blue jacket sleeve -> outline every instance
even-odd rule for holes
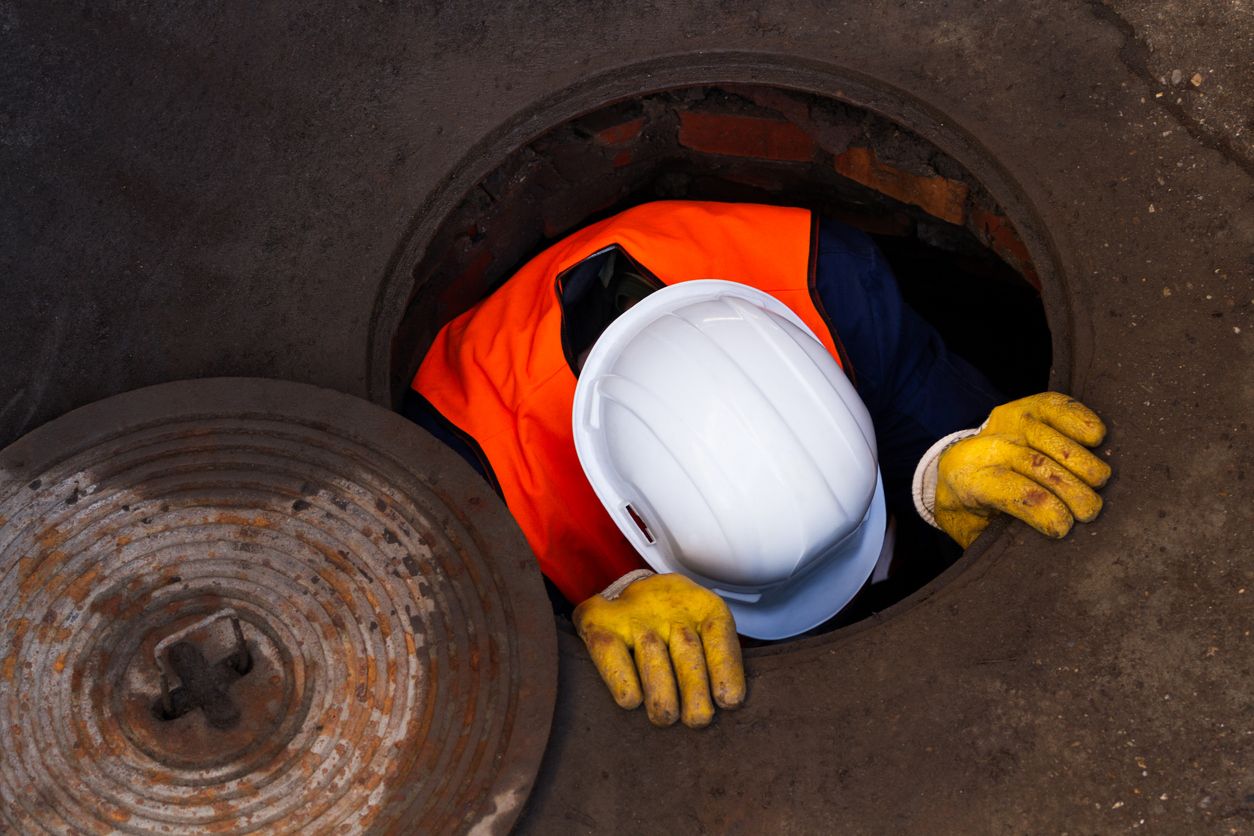
[[[914,509],[910,495],[914,467],[933,442],[956,430],[978,426],[1002,399],[990,382],[968,362],[948,351],[936,330],[904,302],[887,261],[868,235],[833,220],[820,220],[813,295],[845,355],[852,380],[869,411],[876,429],[878,455],[888,503],[898,514]]]

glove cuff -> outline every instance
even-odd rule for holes
[[[613,601],[618,598],[627,587],[632,583],[655,574],[652,570],[646,569],[638,569],[624,575],[609,585],[599,595],[607,600]]]
[[[935,517],[935,501],[938,478],[938,464],[943,453],[950,447],[957,442],[976,435],[983,430],[987,421],[978,428],[961,430],[945,436],[934,443],[922,456],[915,470],[912,485],[912,495],[915,507],[921,518],[934,528],[940,529]]]

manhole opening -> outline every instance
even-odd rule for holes
[[[765,85],[725,84],[677,88],[613,102],[551,129],[505,156],[445,217],[412,272],[412,292],[392,342],[391,385],[397,405],[438,329],[494,290],[531,257],[578,228],[644,202],[662,199],[736,201],[805,207],[870,233],[892,266],[906,301],[935,326],[951,349],[981,370],[1010,399],[1046,389],[1053,351],[1041,295],[1041,279],[1012,221],[972,173],[928,140],[879,115],[831,97]],[[908,570],[863,594],[822,630],[846,625],[883,609],[923,587],[961,556],[958,547],[910,513],[896,519],[896,549],[916,554]]]

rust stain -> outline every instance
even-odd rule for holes
[[[35,561],[30,570],[30,574],[20,582],[18,590],[19,600],[24,604],[34,592],[38,591],[48,584],[51,576],[65,562],[66,556],[62,551],[52,551],[44,555],[42,559]]]
[[[110,821],[119,824],[124,823],[130,820],[131,814],[127,811],[123,809],[114,807],[105,808],[105,813]]]
[[[357,784],[362,787],[364,791],[371,792],[381,784],[384,778],[384,773],[376,771],[371,771],[358,779]]]
[[[227,512],[213,514],[209,519],[209,522],[221,524],[236,525],[245,528],[271,528],[274,524],[263,515],[258,514],[251,517]]]
[[[312,751],[307,751],[302,754],[297,763],[297,767],[308,777],[312,777],[317,772],[317,768],[321,761],[321,756]]]
[[[88,569],[85,573],[74,580],[66,589],[65,594],[77,604],[81,604],[90,592],[101,572],[101,566],[97,564]]]
[[[9,621],[9,629],[12,634],[12,650],[0,664],[0,679],[10,683],[14,677],[23,642],[30,625],[29,619],[20,618]]]
[[[367,600],[370,605],[373,612],[378,613],[382,611],[379,599],[370,586],[364,586],[362,591]],[[382,638],[386,639],[390,637],[392,630],[389,620],[385,618],[379,618],[377,621]]]
[[[330,571],[323,567],[319,567],[316,571],[318,576],[336,595],[340,600],[351,601],[353,597],[353,585],[348,582],[348,573],[343,571]],[[346,626],[338,613],[334,612],[330,615],[336,627],[342,629]],[[337,557],[331,556],[335,553],[329,551],[324,551],[332,563],[338,565],[339,561]]]
[[[37,542],[47,550],[51,550],[57,547],[67,539],[68,535],[64,534],[55,526],[50,526],[36,536]]]
[[[465,563],[461,560],[455,559],[452,555],[446,554],[441,554],[439,558],[439,563],[441,568],[450,579],[458,578],[462,573]]]
[[[55,627],[55,616],[50,624],[46,618],[44,623],[40,624],[38,630],[38,637],[41,642],[48,643],[62,643],[68,640],[73,634],[73,629],[65,627]],[[52,615],[51,610],[48,615]]]
[[[206,832],[215,833],[222,833],[231,831],[236,829],[237,824],[237,820],[233,818],[221,819],[203,825]]]
[[[128,600],[126,596],[119,594],[115,594],[93,602],[91,610],[111,619],[118,617],[125,608]]]
[[[157,769],[155,769],[147,776],[147,783],[152,786],[166,785],[172,782],[174,777],[172,773]]]
[[[71,675],[71,692],[77,695],[81,693],[83,689],[86,676],[86,665],[77,665],[72,668]]]

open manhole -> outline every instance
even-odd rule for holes
[[[526,801],[547,740],[555,689],[555,646],[542,584],[518,529],[484,484],[453,455],[394,414],[356,398],[300,384],[248,379],[214,379],[167,384],[120,395],[67,414],[0,451],[0,810],[0,819],[19,832],[132,833],[506,832]]]
[[[1048,389],[1055,344],[1042,294],[1052,270],[1035,264],[1009,213],[972,171],[919,132],[840,96],[758,82],[666,86],[640,95],[620,95],[537,129],[538,115],[513,130],[518,144],[495,143],[499,156],[483,151],[477,161],[481,174],[442,206],[438,221],[427,219],[425,237],[408,245],[397,263],[393,290],[399,309],[388,343],[390,395],[397,405],[438,328],[489,294],[532,256],[573,231],[635,205],[661,199],[749,202],[804,207],[870,233],[891,264],[906,300],[939,330],[950,349],[976,365],[1009,399]],[[910,513],[897,515],[897,550],[918,553],[908,569],[845,609],[826,629],[854,622],[917,591],[961,557],[959,548]]]

